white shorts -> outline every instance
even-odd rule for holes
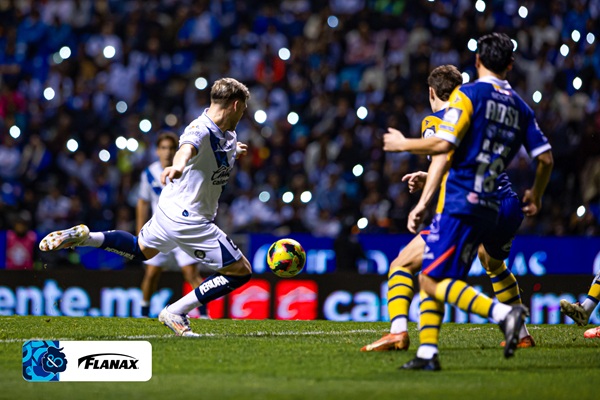
[[[173,249],[178,248],[182,250],[196,261],[213,270],[217,270],[231,264],[240,259],[243,255],[239,249],[223,231],[212,222],[207,222],[192,224],[186,224],[174,221],[168,218],[161,209],[157,208],[156,212],[140,231],[139,240],[145,247],[157,249],[162,253],[170,253]]]
[[[154,257],[144,262],[144,264],[163,268],[171,270],[175,270],[177,268],[181,268],[190,265],[195,266],[198,264],[198,260],[192,257],[180,249],[175,247],[171,252],[167,253],[159,253]]]

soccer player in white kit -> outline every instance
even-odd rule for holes
[[[156,142],[156,153],[158,160],[149,165],[141,174],[138,199],[136,207],[136,232],[139,233],[151,215],[150,210],[155,213],[158,204],[158,200],[164,186],[160,181],[160,177],[164,169],[172,164],[178,146],[179,138],[174,132],[164,131],[158,134]],[[145,266],[145,273],[141,285],[142,294],[141,311],[141,317],[150,317],[150,300],[152,295],[157,289],[163,269],[176,267],[180,268],[184,279],[194,288],[198,287],[202,282],[198,269],[198,261],[179,248],[175,248],[171,253],[160,253],[151,259],[144,262]],[[202,305],[199,309],[200,316],[206,317],[206,307]]]
[[[180,138],[178,150],[175,155],[173,165],[165,168],[161,175],[161,182],[167,186],[162,190],[155,214],[144,226],[137,237],[127,232],[121,231],[90,232],[86,225],[82,225],[51,233],[41,240],[39,247],[44,252],[79,246],[89,246],[98,247],[132,259],[146,261],[161,252],[167,253],[178,247],[214,271],[200,286],[160,312],[159,320],[179,336],[199,336],[191,330],[186,313],[195,308],[225,295],[247,283],[251,277],[250,263],[230,238],[213,223],[217,211],[219,198],[224,186],[228,181],[235,159],[247,152],[247,145],[237,141],[235,129],[246,108],[250,93],[246,86],[232,78],[223,78],[216,81],[211,88],[211,104],[200,117],[190,123]]]

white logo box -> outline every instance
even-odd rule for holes
[[[152,347],[150,342],[145,341],[30,341],[23,344],[24,354],[28,345],[31,349],[31,342],[35,345],[34,357],[29,361],[37,366],[37,372],[42,364],[47,365],[50,372],[42,379],[35,377],[29,379],[24,375],[25,380],[38,381],[99,381],[149,381],[152,376]],[[54,347],[62,353],[66,362],[66,370],[55,373],[52,365],[60,365],[60,357],[48,359],[46,352],[49,347]]]

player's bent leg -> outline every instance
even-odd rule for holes
[[[407,330],[408,320],[408,313],[411,301],[414,295],[414,274],[421,270],[422,259],[425,243],[421,235],[417,235],[409,243],[391,263],[388,275],[388,310],[391,324],[390,333],[384,335],[379,339],[361,348],[362,352],[377,351],[400,350],[407,350],[409,346],[410,342]]]
[[[509,306],[502,303],[495,302],[484,294],[477,291],[466,283],[458,279],[446,278],[438,282],[425,275],[421,274],[420,281],[422,288],[428,293],[440,301],[449,303],[468,313],[474,313],[486,318],[490,318],[498,323],[500,328],[505,336],[504,357],[508,358],[513,356],[519,341],[519,333],[524,322],[528,314],[527,308],[522,305]]]
[[[421,299],[419,320],[420,334],[420,344],[415,358],[401,366],[400,369],[437,371],[441,369],[438,357],[438,350],[439,334],[444,312],[444,300],[438,300],[434,295],[438,284],[436,280],[421,273],[419,277],[419,281],[421,289],[420,294]]]
[[[570,303],[566,300],[561,300],[560,303],[561,312],[570,317],[581,326],[587,325],[590,316],[600,302],[600,273],[598,273],[595,278],[587,294],[587,296],[583,303]]]
[[[90,232],[88,227],[82,224],[68,229],[52,232],[42,239],[39,245],[40,250],[45,251],[51,251],[82,246],[86,246],[97,247],[123,256],[131,260],[136,260],[145,261],[159,253],[158,249],[146,248],[139,242],[137,237],[128,232],[122,231],[118,231]]]
[[[438,357],[438,352],[439,334],[444,314],[444,303],[431,296],[425,291],[421,290],[420,295],[421,299],[420,308],[420,317],[419,322],[420,330],[419,334],[420,338],[420,345],[415,358],[402,366],[401,369],[415,369],[436,371],[441,369]]]
[[[522,303],[519,286],[514,274],[507,268],[503,260],[492,257],[486,250],[484,245],[480,245],[478,252],[478,256],[487,274],[490,278],[493,288],[495,296],[500,302],[509,305],[517,305]],[[519,336],[518,348],[527,348],[536,346],[533,338],[530,334],[525,324],[523,324]],[[506,344],[503,340],[500,344],[504,348]]]
[[[86,225],[81,224],[68,229],[51,232],[42,239],[39,244],[39,249],[44,252],[48,251],[52,251],[80,246],[89,238],[90,231]]]
[[[251,279],[251,268],[247,259],[243,255],[242,258],[206,278],[202,284],[186,295],[174,303],[165,307],[163,311],[169,314],[178,315],[187,321],[186,314],[191,310],[201,305],[205,305],[211,301],[221,297],[246,284]],[[177,326],[174,328],[165,323],[170,328],[178,335],[179,329]]]
[[[149,317],[150,305],[150,300],[153,293],[156,292],[162,271],[162,268],[157,266],[151,265],[146,265],[145,273],[141,285],[142,294],[141,311],[141,317]]]

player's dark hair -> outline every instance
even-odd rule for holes
[[[235,79],[231,78],[223,78],[214,82],[214,83],[211,89],[211,103],[226,105],[235,100],[247,101],[250,97],[250,92],[246,86]]]
[[[158,148],[163,140],[168,140],[172,141],[175,148],[177,148],[179,143],[179,138],[174,132],[164,130],[159,132],[158,136],[155,143]]]
[[[453,90],[463,82],[462,76],[459,70],[454,65],[443,65],[432,70],[428,78],[428,84],[434,91],[436,95],[440,100],[444,101],[448,100]]]
[[[505,73],[508,67],[514,61],[513,52],[514,44],[506,34],[500,33],[492,33],[480,37],[477,44],[477,50],[480,62],[489,70],[499,75]]]

